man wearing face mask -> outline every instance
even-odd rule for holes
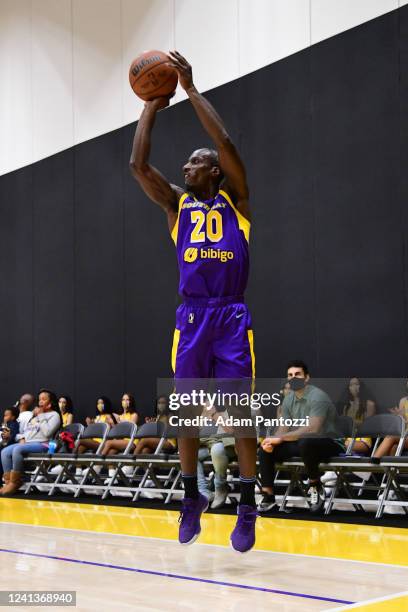
[[[311,512],[318,513],[324,507],[325,497],[325,492],[320,480],[319,463],[346,451],[342,440],[336,438],[336,410],[328,395],[320,389],[309,383],[310,377],[307,365],[303,361],[297,360],[289,363],[287,367],[287,377],[291,390],[285,397],[282,404],[282,418],[287,419],[309,419],[309,425],[292,429],[288,426],[280,426],[273,437],[264,438],[259,452],[260,470],[263,497],[258,507],[258,512],[266,512],[274,507],[275,501],[273,486],[275,475],[275,464],[296,457],[301,457],[305,465],[307,475],[309,479],[309,500]]]

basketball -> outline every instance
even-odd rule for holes
[[[150,101],[157,97],[168,96],[173,93],[176,88],[178,79],[177,71],[166,63],[170,60],[164,52],[156,50],[152,50],[143,53],[136,58],[132,63],[129,70],[129,79],[131,87],[138,97],[145,101]]]

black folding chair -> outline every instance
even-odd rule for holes
[[[360,457],[350,454],[334,462],[333,467],[338,476],[335,493],[331,501],[347,504],[352,504],[356,510],[364,511],[363,505],[374,504],[379,506],[378,496],[384,487],[384,478],[388,471],[382,464],[374,460],[373,456],[381,440],[388,435],[399,437],[399,449],[402,445],[402,438],[405,426],[403,419],[399,415],[385,414],[380,414],[369,417],[358,427],[354,438],[372,438],[374,442],[370,457]],[[374,482],[372,484],[366,481],[356,482],[350,479],[350,475],[356,471],[369,473],[373,478]],[[337,494],[341,488],[347,494],[347,498],[339,498]],[[364,495],[370,491],[374,491],[377,496],[376,500]],[[357,498],[352,494],[357,488]],[[377,475],[381,475],[381,482],[377,480]]]
[[[30,481],[27,485],[25,490],[25,494],[28,494],[31,490],[34,487],[41,491],[47,490],[53,487],[55,478],[53,474],[50,473],[50,469],[55,466],[61,464],[58,460],[58,458],[61,454],[59,450],[56,454],[42,453],[31,454],[25,459],[28,461],[38,463]],[[59,433],[68,432],[72,434],[75,440],[74,453],[79,443],[80,436],[84,429],[83,425],[79,423],[73,423],[61,429]],[[65,465],[62,465],[62,473],[64,470]]]
[[[103,489],[102,498],[103,500],[112,492],[112,488],[116,481],[123,481],[127,487],[131,485],[131,480],[123,470],[123,469],[128,463],[121,461],[122,458],[126,458],[134,447],[134,441],[137,431],[137,427],[134,423],[126,421],[127,422],[121,422],[112,427],[108,433],[105,442],[111,440],[118,440],[129,439],[125,449],[122,453],[118,453],[112,456],[104,456],[106,457],[105,461],[111,464],[111,460],[115,456],[114,470],[114,474],[108,477],[108,483],[101,486],[99,485],[93,488]]]
[[[281,511],[285,511],[286,505],[288,501],[307,501],[308,487],[303,482],[303,476],[305,468],[301,457],[295,457],[277,465],[277,471],[275,480],[275,484],[287,484],[279,509]],[[336,416],[336,431],[339,438],[348,438],[353,436],[353,420],[347,416]],[[336,471],[338,457],[334,457],[325,462],[322,462],[319,467],[323,471],[331,470]],[[279,471],[289,471],[290,475],[289,481],[279,480]],[[300,492],[300,496],[292,496],[292,493],[297,490]],[[352,442],[348,447],[346,453],[351,453]],[[331,510],[332,503],[332,499],[330,507]]]

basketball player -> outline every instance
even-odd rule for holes
[[[172,356],[176,380],[198,378],[251,379],[254,375],[253,341],[250,315],[243,298],[248,276],[248,244],[250,225],[248,190],[244,165],[219,116],[208,100],[201,95],[194,86],[191,66],[177,51],[170,53],[170,65],[177,70],[180,84],[187,94],[202,125],[214,143],[216,150],[201,148],[194,151],[183,167],[185,189],[169,183],[158,170],[149,164],[152,131],[157,111],[167,106],[170,101],[166,98],[159,98],[146,103],[138,123],[134,139],[130,167],[133,175],[147,195],[165,211],[171,236],[176,245],[180,276],[179,291],[185,302],[178,308]],[[256,437],[237,437],[236,444],[239,459],[241,495],[237,522],[231,536],[231,542],[234,549],[242,553],[250,550],[255,542],[256,507],[255,502]],[[192,544],[200,534],[200,516],[208,507],[208,499],[199,493],[197,485],[197,456],[199,445],[198,438],[179,437],[179,448],[185,492],[179,534],[180,544]]]

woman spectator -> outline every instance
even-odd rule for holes
[[[19,443],[12,444],[4,449],[1,454],[1,458],[4,474],[4,480],[5,484],[0,491],[1,495],[11,494],[17,491],[20,487],[22,482],[24,459],[25,455],[31,453],[45,452],[48,447],[48,441],[52,438],[59,428],[61,423],[60,417],[57,411],[57,400],[55,394],[48,390],[42,389],[39,394],[39,401],[38,406],[33,411],[33,416],[28,425],[25,431],[24,436]]]
[[[157,397],[155,409],[155,417],[145,417],[145,423],[154,422],[158,422],[162,423],[167,427],[169,414],[168,397],[164,395]],[[154,453],[160,441],[160,438],[143,438],[138,440],[133,454],[147,454]],[[170,438],[165,440],[161,448],[165,452],[170,453],[175,451],[177,446],[177,442],[175,438]]]
[[[364,381],[356,377],[352,377],[349,382],[337,406],[340,414],[351,417],[355,426],[361,425],[364,420],[376,413],[376,406],[375,402],[370,395]],[[370,455],[372,446],[372,438],[356,438],[352,449],[353,453],[361,455]],[[329,471],[324,474],[321,479],[324,484],[334,483],[338,478],[335,472]],[[370,476],[370,473],[358,472],[352,472],[357,476],[364,479],[366,475]],[[353,438],[345,438],[344,443],[347,449]]]
[[[72,399],[68,395],[64,395],[59,398],[58,403],[61,415],[62,421],[62,426],[65,427],[73,423],[73,406]]]
[[[105,396],[99,396],[96,403],[97,413],[95,418],[91,419],[90,422],[99,423],[107,423],[110,427],[117,423],[117,421],[113,413],[111,400]],[[101,438],[95,438],[91,439],[84,438],[81,442],[78,448],[78,453],[81,454],[88,450],[96,451],[102,440]]]
[[[340,414],[351,417],[355,425],[360,425],[367,418],[376,414],[376,405],[374,401],[371,397],[364,382],[360,379],[356,377],[352,377],[339,403]],[[356,438],[353,448],[353,452],[360,454],[366,455],[370,453],[372,444],[371,438]],[[345,440],[346,448],[350,442],[349,438]]]
[[[128,421],[137,424],[139,415],[136,410],[135,397],[127,392],[123,394],[121,402],[122,408],[122,412],[119,416],[119,422]]]
[[[134,397],[129,393],[124,393],[122,397],[122,412],[119,416],[119,421],[124,422],[128,421],[137,424],[138,420],[138,414],[136,410],[135,401]],[[129,442],[129,437],[124,439],[112,440],[108,440],[105,444],[102,451],[102,455],[114,455],[125,450]],[[113,476],[113,470],[109,467],[109,476]]]
[[[374,458],[379,459],[385,456],[391,456],[395,454],[399,440],[399,438],[394,436],[386,436],[379,445],[373,456]],[[401,416],[405,421],[408,428],[408,395],[400,399],[398,407],[391,408],[388,412]],[[408,437],[406,437],[404,443],[403,449],[408,451]],[[408,380],[405,386],[408,392]]]

